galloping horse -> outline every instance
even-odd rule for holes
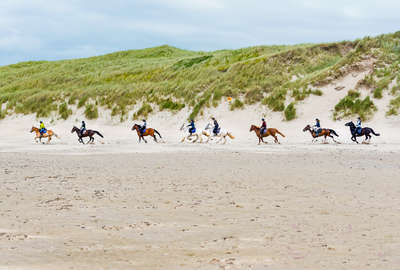
[[[324,136],[326,142],[327,137],[331,137],[334,142],[337,142],[331,134],[335,135],[335,136],[339,137],[339,136],[333,129],[329,129],[323,128],[322,127],[321,132],[319,132],[318,136],[317,136],[315,131],[312,129],[310,125],[307,125],[303,130],[303,132],[309,131],[313,138],[312,142],[313,142],[319,137]]]
[[[352,121],[347,123],[346,122],[345,126],[349,126],[352,135],[351,140],[357,143],[358,144],[356,137],[365,136],[365,141],[364,139],[363,143],[369,143],[372,137],[370,134],[371,133],[376,136],[380,136],[380,134],[379,133],[375,133],[373,129],[368,127],[363,128],[361,129],[361,133],[357,133],[357,129],[354,123]]]
[[[88,144],[92,142],[94,142],[94,137],[92,137],[96,134],[100,136],[102,138],[104,138],[102,134],[99,132],[95,130],[86,130],[82,135],[80,130],[78,127],[74,126],[71,131],[71,133],[77,132],[76,133],[78,136],[78,142],[83,143],[84,145],[83,137],[88,137],[90,138],[88,142],[86,143]]]
[[[232,140],[235,139],[231,132],[227,131],[220,131],[216,136],[213,132],[213,127],[211,123],[208,123],[205,128],[202,132],[201,135],[202,136],[203,135],[207,137],[207,139],[205,143],[208,143],[211,138],[211,141],[214,137],[219,138],[219,140],[215,143],[218,143],[224,140],[223,144],[225,144],[227,140],[226,138],[228,137],[232,139]],[[203,140],[203,138],[201,137],[201,143]]]
[[[35,140],[38,144],[38,138],[41,143],[41,139],[46,137],[48,138],[48,142],[46,143],[50,143],[51,139],[53,135],[57,138],[61,138],[58,135],[51,130],[47,130],[47,132],[42,135],[40,133],[39,128],[33,126],[30,132],[35,132],[36,134]]]
[[[268,128],[262,135],[261,132],[261,128],[257,126],[253,125],[251,125],[250,130],[250,132],[255,131],[256,134],[259,140],[259,143],[257,144],[261,144],[261,142],[265,143],[263,139],[263,137],[267,137],[271,135],[273,138],[274,136],[274,142],[280,144],[276,135],[277,134],[282,135],[280,136],[285,137],[285,135],[275,128]]]
[[[201,134],[198,134],[197,132],[190,134],[186,136],[186,134],[188,131],[189,130],[188,127],[187,128],[184,122],[179,130],[181,131],[185,134],[183,138],[181,139],[181,143],[182,143],[186,140],[193,143],[197,142],[200,137],[200,143],[202,143],[202,139]],[[195,138],[192,140],[193,136]]]
[[[136,130],[139,138],[139,142],[140,144],[142,138],[147,144],[147,142],[144,137],[145,136],[152,136],[155,142],[158,142],[156,137],[155,134],[155,133],[159,135],[161,140],[162,137],[158,131],[154,129],[150,128],[146,128],[146,131],[142,134],[140,130],[140,126],[136,124],[135,123],[131,130]]]

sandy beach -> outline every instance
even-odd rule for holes
[[[112,153],[91,155],[75,153],[21,152],[0,153],[1,170],[0,175],[0,269],[395,269],[400,263],[399,251],[400,235],[398,228],[400,203],[399,163],[400,153],[399,149],[383,151],[376,147],[366,146],[350,151],[344,145],[324,151],[325,144],[306,150],[276,150],[274,145],[254,153],[245,150],[211,149],[201,146],[201,151],[144,152],[117,154]]]

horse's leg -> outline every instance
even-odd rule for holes
[[[154,141],[157,142],[156,136],[153,134]]]
[[[332,138],[333,141],[336,142],[333,136],[331,135],[327,135],[331,138]]]
[[[276,135],[273,135],[274,139],[274,142],[279,144],[279,143],[278,139]]]
[[[142,137],[142,138],[145,142],[146,144],[147,142],[143,136]]]

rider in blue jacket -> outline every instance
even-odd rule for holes
[[[362,122],[360,117],[358,117],[356,124],[356,130],[357,134],[360,134],[361,136],[362,126]]]
[[[190,127],[189,130],[190,135],[191,135],[196,132],[195,123],[193,119],[191,119],[190,124],[186,127]]]
[[[143,123],[140,128],[140,131],[143,136],[144,132],[145,134],[146,128],[147,123],[145,119],[141,120],[143,121]]]
[[[318,137],[320,132],[322,131],[320,123],[320,121],[317,117],[317,119],[315,119],[316,123],[314,126],[314,130],[316,134],[316,137]]]
[[[218,123],[214,117],[210,118],[213,120],[214,126],[213,132],[215,136],[218,135],[219,131],[220,133],[220,128]]]

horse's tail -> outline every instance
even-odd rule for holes
[[[154,132],[160,136],[160,138],[162,138],[161,134],[155,129],[154,128]]]
[[[102,138],[104,138],[102,134],[100,132],[96,131],[93,132],[98,135]]]
[[[227,132],[227,136],[228,134],[229,138],[234,139],[236,138],[229,132]]]
[[[334,131],[336,130],[330,129],[329,128],[330,133],[334,134],[335,136],[339,137],[339,135]]]
[[[282,136],[283,137],[285,137],[285,135],[278,130],[276,128],[276,132]]]
[[[375,133],[373,129],[371,127],[370,129],[372,134],[376,136],[380,136],[380,133]]]

